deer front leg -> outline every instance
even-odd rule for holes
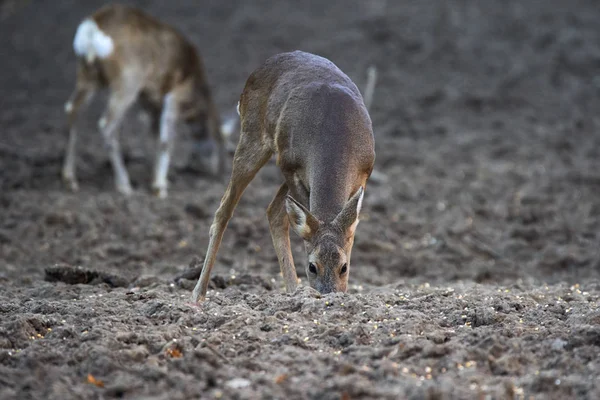
[[[75,127],[79,110],[82,106],[86,106],[94,95],[94,89],[90,87],[82,86],[78,84],[76,88],[65,105],[65,112],[67,116],[67,126],[69,133],[68,143],[66,149],[62,172],[62,176],[63,180],[69,189],[73,191],[78,191],[78,186],[75,170],[76,158],[76,153],[77,131]]]
[[[285,201],[288,191],[288,187],[286,183],[282,184],[267,210],[267,217],[269,222],[272,239],[283,277],[287,292],[292,294],[296,289],[298,280],[292,254],[289,233],[289,221],[285,206]]]
[[[119,140],[118,129],[127,111],[131,106],[137,97],[138,91],[129,89],[130,90],[118,90],[111,93],[107,109],[103,116],[99,121],[99,127],[103,135],[115,176],[116,190],[125,195],[129,195],[133,192],[130,182],[128,174],[123,161]]]
[[[260,169],[268,161],[272,154],[271,150],[264,146],[253,137],[249,137],[243,134],[242,135],[234,157],[231,179],[219,206],[210,229],[209,244],[201,275],[193,291],[191,301],[194,302],[203,301],[205,298],[212,269],[216,260],[216,256],[225,230],[242,195],[247,186],[252,180]]]
[[[176,133],[177,115],[177,108],[172,94],[166,94],[163,109],[160,119],[160,131],[157,149],[154,172],[154,180],[152,186],[153,191],[159,198],[167,198],[168,172],[170,162],[171,154],[173,150]]]

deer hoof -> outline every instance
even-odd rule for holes
[[[63,181],[69,191],[73,192],[77,192],[79,189],[78,183],[77,181],[74,177],[68,176],[63,175]]]
[[[130,185],[126,185],[124,184],[122,185],[117,185],[117,188],[116,188],[118,192],[127,197],[132,195],[133,194],[133,190]]]
[[[153,187],[152,189],[153,195],[161,199],[165,199],[167,196],[167,189],[163,187]]]

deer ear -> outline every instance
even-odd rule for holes
[[[362,202],[364,194],[364,188],[361,186],[346,203],[341,211],[335,218],[334,223],[341,227],[346,232],[348,236],[352,236],[358,224],[358,217],[362,206]]]
[[[319,228],[319,222],[304,206],[288,195],[285,204],[290,223],[294,231],[305,240],[309,240]]]

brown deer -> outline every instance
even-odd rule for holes
[[[128,109],[137,101],[150,113],[153,129],[159,131],[159,135],[152,188],[159,197],[166,197],[168,183],[167,176],[178,123],[187,123],[197,144],[196,151],[212,154],[212,172],[218,175],[224,173],[225,159],[225,145],[220,129],[219,113],[213,102],[201,60],[193,45],[173,28],[161,22],[139,9],[122,5],[109,5],[100,9],[87,18],[78,26],[73,44],[77,58],[76,87],[65,107],[68,118],[69,137],[62,174],[65,183],[73,190],[77,190],[78,185],[75,173],[75,160],[77,133],[75,126],[77,115],[81,107],[89,102],[99,88],[108,88],[110,93],[107,107],[98,124],[103,136],[114,171],[117,190],[127,196],[132,193],[129,177],[122,158],[118,137],[118,129]]]
[[[266,211],[273,242],[287,291],[294,292],[297,286],[297,277],[290,246],[289,226],[304,240],[308,258],[306,270],[310,286],[322,293],[346,291],[350,267],[350,257],[366,184],[373,169],[375,157],[372,123],[360,92],[351,79],[329,60],[309,53],[296,51],[273,56],[249,76],[240,99],[241,134],[234,157],[231,179],[212,223],[208,248],[202,271],[192,295],[193,303],[205,299],[210,276],[225,229],[246,187],[265,163],[275,154],[277,164],[286,178]]]

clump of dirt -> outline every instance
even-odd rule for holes
[[[62,282],[70,284],[86,284],[103,282],[107,284],[111,287],[125,287],[129,286],[130,282],[123,278],[115,275],[107,274],[102,272],[64,265],[56,265],[45,269],[45,280],[51,282]]]
[[[195,173],[183,161],[191,140],[184,132],[178,139],[168,200],[156,199],[147,192],[156,141],[133,112],[123,126],[121,138],[136,193],[129,199],[115,193],[112,173],[96,124],[106,100],[101,95],[81,118],[77,162],[80,192],[68,193],[59,180],[66,137],[63,105],[73,88],[75,63],[71,47],[76,25],[103,2],[0,2],[0,50],[3,59],[0,155],[0,398],[294,398],[333,399],[384,398],[600,398],[598,379],[600,340],[600,257],[597,247],[600,229],[600,138],[598,134],[600,35],[597,28],[600,11],[593,1],[545,1],[544,6],[523,1],[407,2],[371,1],[232,1],[207,3],[144,1],[144,8],[184,32],[201,51],[217,104],[225,115],[233,111],[247,77],[262,61],[278,52],[299,49],[329,57],[363,89],[369,65],[376,65],[379,77],[371,113],[376,137],[376,170],[368,185],[352,258],[349,293],[322,296],[303,285],[296,294],[285,294],[264,212],[283,179],[274,163],[268,164],[248,187],[225,234],[212,280],[208,301],[198,306],[187,303],[199,275],[213,215],[227,184]],[[291,236],[299,276],[304,280],[305,257],[300,239]]]

